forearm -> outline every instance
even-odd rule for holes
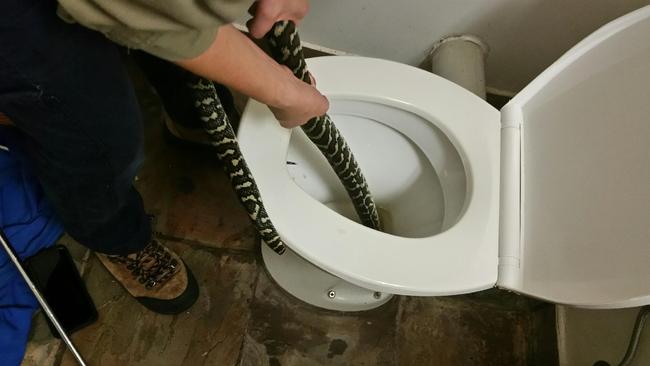
[[[292,84],[287,79],[293,76],[286,70],[267,55],[249,39],[232,25],[221,26],[214,41],[206,51],[196,58],[186,60],[174,61],[180,66],[196,74],[231,87],[237,91],[272,107],[283,107],[284,102],[291,91],[286,88],[287,84]]]

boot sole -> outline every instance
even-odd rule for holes
[[[182,294],[175,298],[165,300],[147,297],[135,297],[135,299],[148,309],[159,314],[174,315],[181,313],[188,309],[195,303],[198,298],[199,292],[199,288],[196,280],[188,266],[186,264],[185,267],[187,274],[188,283],[186,288]]]

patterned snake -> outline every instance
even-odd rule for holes
[[[276,253],[281,254],[286,250],[285,244],[280,237],[267,214],[254,179],[239,148],[235,132],[229,123],[228,118],[211,81],[195,76],[189,83],[204,129],[209,136],[211,145],[216,148],[217,155],[229,176],[234,189],[263,241]],[[323,154],[347,190],[362,224],[375,229],[382,230],[377,208],[370,194],[367,183],[349,147],[329,116],[326,114],[310,120],[301,127],[310,140],[314,143]],[[266,36],[271,46],[272,56],[277,62],[290,68],[295,76],[305,82],[310,83],[311,79],[307,69],[297,31],[293,22],[283,21],[275,24],[272,30]]]

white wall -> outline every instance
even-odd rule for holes
[[[435,41],[447,35],[469,33],[477,35],[487,42],[491,48],[487,68],[487,83],[489,87],[512,92],[518,91],[574,44],[606,22],[635,9],[650,4],[649,0],[311,0],[311,12],[300,27],[301,36],[304,41],[360,55],[384,58],[415,65],[420,64]]]

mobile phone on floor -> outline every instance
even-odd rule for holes
[[[23,263],[25,270],[52,310],[64,330],[69,334],[95,322],[98,317],[98,313],[72,258],[67,249],[61,245],[57,245],[45,249],[26,259]],[[60,336],[49,319],[47,319],[51,331],[54,336],[60,339]]]

